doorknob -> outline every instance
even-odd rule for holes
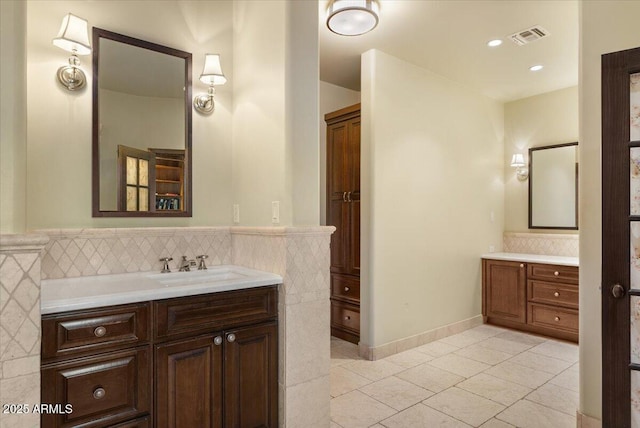
[[[625,290],[623,286],[619,284],[612,285],[611,292],[614,298],[618,299],[622,298],[625,294]]]

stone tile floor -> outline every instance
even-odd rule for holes
[[[574,428],[576,424],[576,410],[578,406],[578,345],[571,343],[522,333],[485,324],[458,334],[376,361],[359,359],[356,345],[331,337],[331,428],[383,427],[392,428],[482,427],[487,428]]]

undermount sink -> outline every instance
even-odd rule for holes
[[[252,277],[249,274],[240,272],[238,268],[227,266],[222,266],[205,270],[201,270],[152,274],[147,277],[166,286],[180,286],[190,284],[207,284],[214,285],[221,282],[232,280],[242,279]]]

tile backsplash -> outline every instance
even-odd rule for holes
[[[231,264],[231,235],[229,227],[186,227],[184,228],[138,228],[39,230],[38,233],[49,236],[50,240],[45,247],[42,257],[42,279],[49,279],[158,270],[162,268],[161,257],[172,257],[171,268],[175,269],[183,255],[193,260],[196,255],[208,254],[207,265]]]
[[[575,257],[579,256],[579,234],[554,234],[532,233],[505,232],[503,236],[503,252],[534,254]]]

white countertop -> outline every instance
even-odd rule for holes
[[[278,284],[282,283],[282,277],[272,273],[231,265],[212,266],[201,271],[163,273],[155,272],[142,272],[46,280],[41,282],[41,313],[46,314],[154,300],[203,294]]]
[[[481,256],[484,260],[485,259],[526,262],[531,263],[540,263],[579,267],[579,258],[577,257],[554,256],[520,253],[488,253]]]

